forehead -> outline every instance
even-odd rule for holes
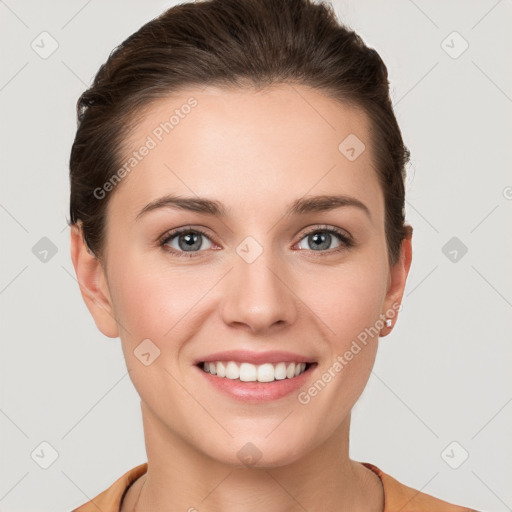
[[[339,193],[356,196],[379,215],[383,207],[383,200],[373,163],[368,117],[361,110],[344,104],[306,86],[282,84],[262,90],[207,87],[187,89],[153,102],[143,113],[127,139],[121,165],[130,161],[134,166],[124,165],[128,171],[111,202],[139,211],[147,203],[167,193],[214,198],[228,205],[231,210],[250,211],[288,204],[301,196]]]

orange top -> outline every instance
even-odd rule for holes
[[[372,464],[363,462],[362,464],[376,473],[382,481],[384,492],[384,512],[477,512],[472,509],[454,505],[404,485]],[[119,512],[120,506],[126,492],[131,484],[147,471],[148,462],[146,462],[128,471],[117,480],[108,488],[92,500],[76,508],[71,512]]]

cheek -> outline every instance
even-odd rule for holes
[[[303,390],[303,394],[299,396],[300,403],[308,407],[312,418],[319,415],[325,418],[325,432],[329,433],[338,427],[340,420],[346,417],[363,392],[373,368],[378,346],[378,335],[383,325],[380,315],[385,291],[383,284],[385,280],[380,271],[370,272],[368,266],[347,268],[338,273],[337,281],[324,282],[327,291],[312,309],[319,312],[319,316],[330,328],[326,330],[328,351],[316,379],[308,389]]]
[[[197,291],[189,280],[188,287],[184,278],[176,273],[171,274],[160,266],[154,265],[150,259],[144,261],[138,258],[124,257],[115,268],[110,279],[113,305],[116,317],[133,336],[155,337],[160,338],[166,334],[181,317],[183,317],[197,298]]]
[[[330,336],[335,340],[334,345],[337,352],[344,351],[353,339],[357,339],[360,334],[377,327],[380,332],[378,323],[385,298],[387,275],[385,267],[367,262],[358,262],[357,264],[341,267],[331,275],[326,275],[321,281],[316,283],[318,289],[324,291],[311,307],[329,327]]]

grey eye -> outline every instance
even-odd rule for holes
[[[165,241],[165,245],[167,245],[173,249],[178,251],[189,252],[193,252],[210,248],[207,244],[212,242],[202,233],[190,230],[187,231],[176,233],[171,236]],[[205,247],[205,240],[208,240]]]

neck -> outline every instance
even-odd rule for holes
[[[246,467],[234,467],[215,460],[196,449],[161,423],[142,403],[142,407],[148,466],[147,473],[131,487],[123,503],[122,511],[132,511],[141,490],[136,512],[151,510],[176,510],[208,512],[234,511],[243,512],[259,509],[288,512],[315,510],[338,512],[351,511],[382,512],[384,508],[382,484],[378,476],[358,462],[352,461],[348,456],[350,416],[330,438],[293,463],[287,465],[268,468]]]

